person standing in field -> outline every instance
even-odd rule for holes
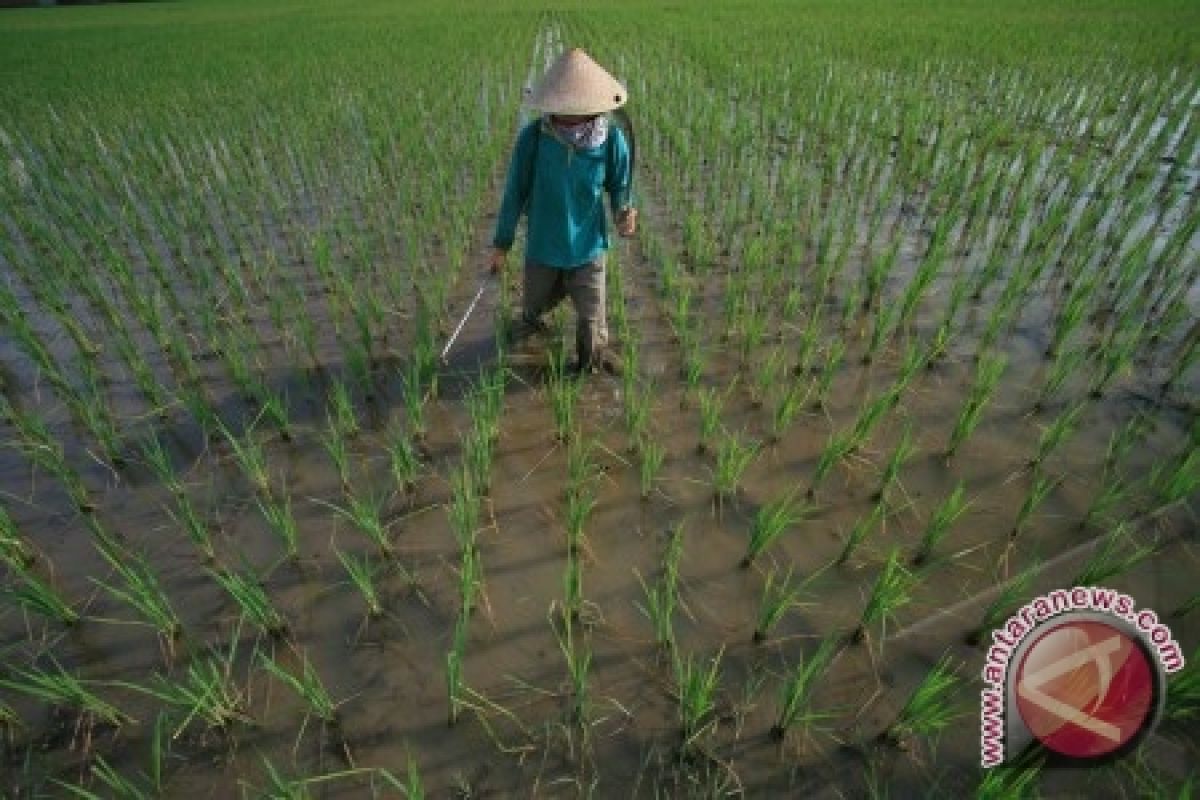
[[[614,374],[620,372],[620,362],[609,347],[605,305],[605,255],[610,243],[603,197],[606,193],[619,235],[629,238],[636,233],[637,213],[630,203],[632,168],[629,145],[622,131],[605,114],[625,104],[628,94],[622,85],[578,47],[565,52],[552,64],[525,102],[543,115],[520,130],[511,159],[494,235],[489,268],[494,275],[502,272],[522,214],[527,216],[522,313],[511,334],[515,342],[547,329],[541,317],[569,295],[577,315],[577,366],[582,373],[604,369]]]

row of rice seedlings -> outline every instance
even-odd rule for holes
[[[881,734],[881,739],[889,744],[905,747],[913,737],[936,737],[960,716],[953,701],[953,696],[961,681],[948,654],[942,656],[913,690],[895,718]]]
[[[827,634],[820,642],[810,657],[800,656],[790,670],[781,688],[778,716],[771,729],[771,737],[782,742],[791,731],[798,729],[806,731],[821,728],[823,723],[833,718],[834,712],[816,709],[814,702],[818,697],[818,687],[842,648],[842,641],[837,635]]]
[[[681,734],[681,751],[685,753],[693,752],[703,737],[715,726],[716,693],[720,683],[720,664],[723,654],[723,647],[705,664],[691,654],[684,656],[677,649],[673,650],[672,659],[675,684],[676,702]]]
[[[683,525],[681,521],[671,530],[670,537],[663,561],[663,575],[650,587],[635,570],[635,574],[643,590],[645,598],[645,605],[638,603],[638,607],[651,623],[656,644],[661,648],[673,651],[675,646],[674,625],[674,614],[680,602],[679,589],[679,569],[683,551]]]
[[[747,550],[740,563],[741,568],[748,568],[761,554],[784,534],[816,511],[814,506],[798,500],[795,489],[791,489],[772,501],[766,503],[760,507],[753,518]]]

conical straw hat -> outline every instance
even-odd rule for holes
[[[582,49],[575,48],[566,51],[556,59],[525,101],[528,106],[549,114],[578,115],[600,114],[622,106],[627,101],[627,92],[624,86],[586,54]]]

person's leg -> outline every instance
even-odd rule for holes
[[[567,272],[567,290],[570,295],[577,314],[577,350],[580,369],[587,369],[599,366],[598,361],[608,342],[608,334],[605,303],[606,288],[605,260],[603,254],[594,261]]]
[[[566,295],[566,290],[563,270],[526,261],[524,266],[523,285],[522,313],[517,325],[516,338],[522,338],[531,334],[545,330],[545,325],[541,320],[542,315],[552,310]]]

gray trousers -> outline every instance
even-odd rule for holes
[[[563,299],[569,295],[577,315],[576,343],[580,364],[589,365],[608,341],[605,300],[606,296],[605,259],[602,253],[596,260],[575,268],[563,269],[527,262],[524,266],[524,283],[523,316],[527,323],[534,324],[544,314],[552,310]]]

